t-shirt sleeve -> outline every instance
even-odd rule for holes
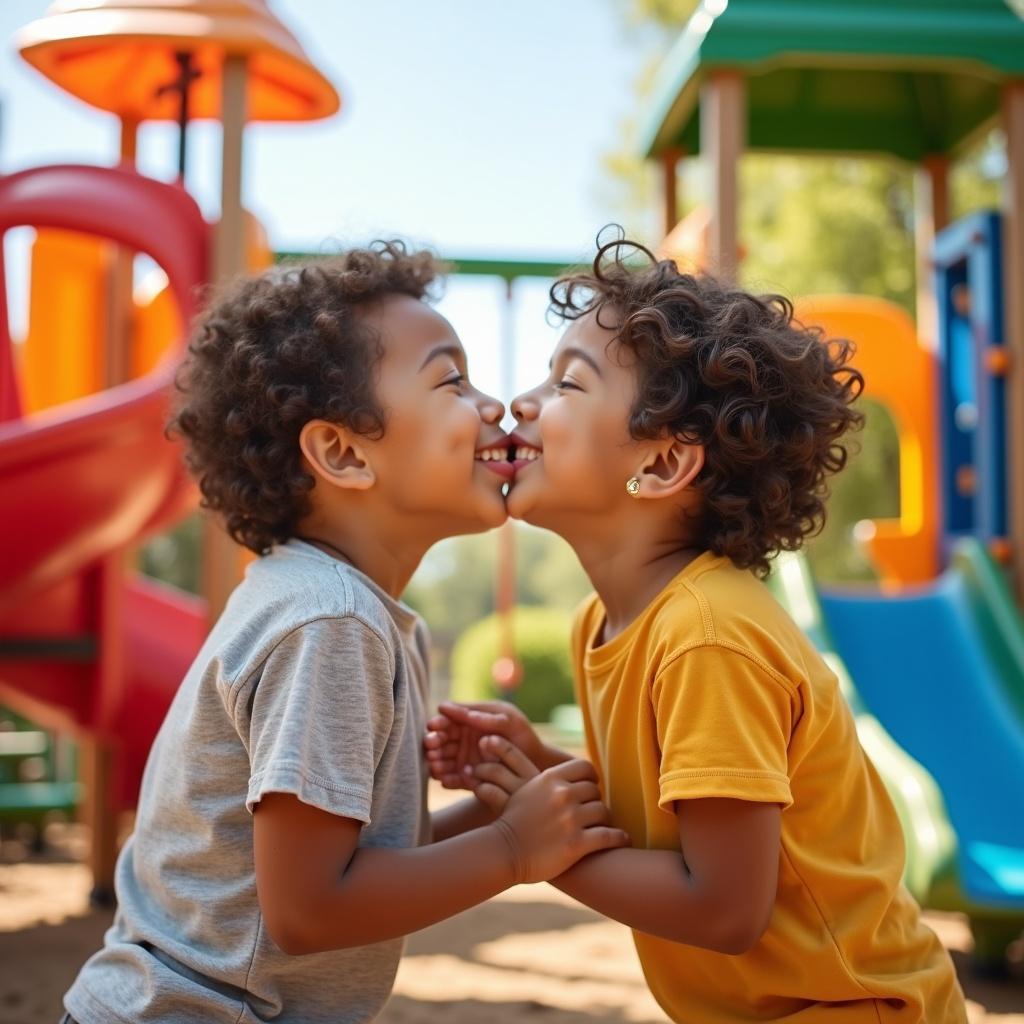
[[[251,693],[236,706],[236,728],[249,740],[250,774],[246,804],[250,812],[266,792],[291,793],[306,803],[336,815],[353,818],[367,824],[370,820],[374,775],[390,735],[394,719],[394,666],[390,651],[378,633],[355,617],[321,619],[299,627],[279,642],[267,658]]]
[[[793,723],[793,700],[784,683],[746,654],[713,645],[693,648],[672,659],[653,681],[651,695],[661,753],[658,806],[672,813],[675,800],[716,797],[789,805],[792,801],[789,782],[787,750]]]

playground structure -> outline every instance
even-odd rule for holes
[[[26,60],[66,90],[122,119],[119,167],[64,166],[35,168],[0,177],[0,236],[12,227],[34,227],[28,335],[16,350],[11,340],[0,274],[0,472],[9,527],[0,543],[0,702],[48,728],[66,730],[77,738],[92,838],[91,863],[97,899],[111,899],[118,809],[133,807],[147,752],[181,678],[239,572],[239,549],[211,525],[204,543],[205,601],[142,578],[132,568],[134,549],[196,507],[194,488],[185,475],[178,447],[163,439],[171,381],[204,286],[271,261],[260,227],[241,207],[242,141],[246,121],[297,121],[329,116],[339,108],[337,93],[263,1],[153,3],[61,2],[19,34],[18,46]],[[188,124],[194,118],[217,118],[223,123],[220,220],[209,226],[184,186]],[[154,118],[179,124],[179,180],[169,185],[144,177],[133,168],[138,125]],[[160,269],[145,282],[136,280],[136,254],[145,254]]]
[[[668,61],[647,136],[647,153],[664,167],[666,232],[677,224],[677,162],[703,151],[712,164],[713,199],[704,220],[669,243],[688,247],[707,237],[707,263],[728,274],[737,268],[736,166],[746,138],[752,148],[885,153],[920,165],[918,318],[870,296],[803,299],[800,316],[857,342],[870,396],[890,409],[900,434],[900,517],[872,525],[868,546],[882,581],[876,593],[820,595],[800,558],[782,561],[772,585],[836,667],[865,746],[889,785],[907,833],[907,883],[927,905],[969,913],[981,958],[995,964],[1024,923],[1024,811],[1018,780],[1024,761],[1024,632],[998,565],[1011,566],[1018,592],[1024,578],[1024,460],[1010,442],[1023,434],[1019,376],[1024,360],[1022,297],[1009,283],[1024,281],[1024,26],[1000,0],[961,4],[738,0],[705,0]],[[205,601],[143,579],[131,570],[132,550],[195,506],[176,448],[162,440],[167,391],[200,286],[271,258],[240,202],[243,126],[247,120],[301,120],[333,114],[338,97],[262,0],[190,3],[62,3],[20,37],[25,58],[67,90],[122,117],[121,166],[40,168],[0,177],[0,231],[34,225],[29,335],[15,355],[0,286],[0,474],[10,523],[0,554],[0,703],[79,738],[94,841],[91,864],[99,895],[108,895],[114,856],[113,810],[132,805],[148,747],[181,677],[239,572],[239,550],[212,527],[204,540]],[[151,117],[180,123],[179,171],[184,171],[188,122],[195,117],[221,118],[225,125],[221,222],[208,226],[182,185],[153,182],[132,170],[137,125]],[[1003,110],[1009,153],[1008,211],[948,226],[948,155]],[[168,286],[152,295],[133,281],[134,254],[143,252],[162,268]],[[556,264],[455,266],[504,278],[557,273]],[[511,532],[504,531],[504,566],[511,564]],[[916,34],[905,27],[927,17],[930,29]]]
[[[744,150],[886,155],[917,166],[917,322],[886,300],[863,296],[810,296],[796,303],[799,319],[856,342],[866,395],[886,408],[899,431],[900,516],[858,527],[880,579],[878,587],[850,592],[819,592],[802,557],[781,556],[771,581],[776,593],[830,661],[855,714],[862,743],[888,784],[904,827],[907,849],[906,883],[926,906],[964,911],[971,921],[977,964],[1000,972],[1008,944],[1024,930],[1024,628],[1019,606],[1024,590],[1024,296],[1024,22],[1001,0],[971,3],[731,0],[704,0],[661,69],[644,136],[645,155],[662,163],[666,253],[729,277],[738,271],[738,163]],[[949,223],[948,175],[952,156],[996,122],[1004,127],[1008,160],[1005,210]],[[710,205],[679,224],[678,161],[700,153],[710,165]]]

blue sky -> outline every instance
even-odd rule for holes
[[[619,217],[601,157],[618,146],[622,120],[633,112],[636,76],[652,41],[626,31],[619,0],[372,0],[272,0],[272,7],[341,91],[344,110],[325,122],[278,126],[255,124],[247,129],[244,200],[264,223],[276,248],[335,248],[387,233],[431,245],[443,254],[586,258],[599,226]],[[10,42],[17,27],[45,13],[45,0],[5,0],[0,6],[0,103],[0,171],[65,160],[108,164],[117,157],[117,120],[65,95],[21,60]],[[493,280],[453,280],[440,307],[463,337],[479,385],[504,392],[532,383],[546,363],[555,336],[543,323],[545,283],[524,281],[517,288],[515,327],[517,350],[513,380],[502,385],[494,352],[500,331],[501,289]],[[209,216],[216,215],[219,128],[201,122],[191,130],[188,184]],[[140,169],[166,179],[175,167],[175,128],[153,123],[140,132]],[[9,289],[21,286],[15,264]]]

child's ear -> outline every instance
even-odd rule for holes
[[[676,495],[692,484],[704,466],[705,452],[703,445],[676,437],[667,439],[652,452],[641,468],[640,478],[641,486],[640,495],[647,498],[663,498]]]
[[[342,425],[317,419],[307,422],[302,428],[299,439],[300,448],[312,472],[330,485],[353,490],[366,490],[373,486],[376,478],[359,437]]]

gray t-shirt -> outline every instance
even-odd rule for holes
[[[83,1024],[213,1023],[246,1024],[260,1021],[347,1024],[372,1020],[388,999],[403,946],[401,938],[359,948],[294,957],[282,953],[266,933],[258,904],[253,857],[252,808],[266,792],[287,792],[316,807],[364,822],[359,846],[409,848],[429,841],[425,774],[421,751],[428,691],[427,636],[423,621],[352,567],[303,542],[293,539],[252,564],[187,674],[156,739],[143,779],[135,831],[121,851],[116,873],[118,911],[101,950],[86,963],[64,1000],[68,1012]]]

